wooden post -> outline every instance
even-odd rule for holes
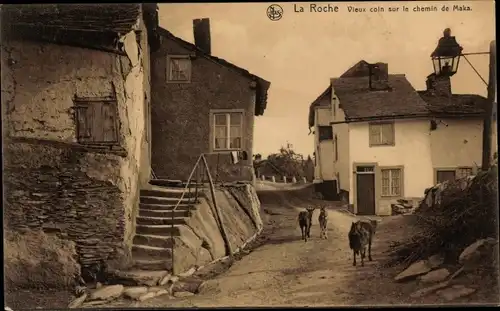
[[[303,182],[304,184],[307,183],[306,177],[303,177]]]
[[[263,181],[265,181],[265,175],[261,175],[262,182]]]
[[[495,40],[490,43],[490,53],[489,78],[488,87],[487,106],[486,113],[483,124],[483,138],[482,161],[482,170],[484,171],[489,169],[491,161],[492,151],[492,133],[493,103],[495,99],[496,87],[496,42]]]
[[[275,183],[276,181],[274,174],[272,177],[272,182]]]
[[[292,179],[292,183],[297,183],[297,180],[295,176],[293,176]]]
[[[285,176],[283,176],[283,181],[286,185],[287,181],[287,177]]]

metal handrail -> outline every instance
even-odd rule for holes
[[[226,252],[228,252],[231,257],[232,253],[229,242],[222,222],[222,218],[220,213],[217,207],[215,195],[215,190],[214,186],[207,162],[204,154],[200,154],[191,172],[185,185],[181,196],[176,204],[172,210],[171,217],[171,231],[170,235],[171,249],[171,253],[172,267],[171,265],[172,274],[174,274],[174,238],[173,234],[174,230],[174,216],[175,212],[182,201],[193,179],[193,176],[201,161],[203,162],[209,181],[211,195],[214,206],[215,211],[214,215],[218,226],[221,231],[223,239],[226,245]],[[197,202],[198,196],[198,180],[196,183],[195,202]],[[191,207],[189,204],[188,209],[190,213]],[[190,188],[189,191],[190,194]]]

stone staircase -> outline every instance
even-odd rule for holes
[[[140,197],[139,212],[136,218],[136,233],[134,237],[132,249],[133,269],[144,270],[166,270],[170,271],[172,267],[172,260],[171,247],[174,242],[170,236],[180,236],[179,225],[186,224],[189,218],[196,212],[197,206],[195,185],[190,185],[189,190],[184,190],[185,184],[179,181],[155,179],[150,181],[150,185],[140,191]],[[175,211],[173,209],[185,191],[184,197]],[[198,188],[198,198],[204,196],[204,190]]]

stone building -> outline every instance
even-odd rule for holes
[[[45,5],[2,5],[2,117],[4,144],[4,204],[5,230],[19,231],[33,229],[42,229],[76,243],[79,261],[83,266],[113,258],[119,249],[130,250],[139,198],[139,189],[150,180],[150,97],[149,53],[155,37],[154,32],[158,21],[156,4],[125,4]]]
[[[152,72],[152,165],[155,175],[162,179],[187,180],[199,155],[205,153],[214,177],[220,181],[251,181],[253,177],[252,156],[254,118],[263,114],[267,103],[267,93],[271,83],[243,69],[211,54],[209,19],[202,19],[193,21],[195,44],[190,43],[175,36],[164,28],[158,30],[162,43],[159,49],[151,54]],[[246,158],[235,165],[231,164],[231,151],[246,151]]]

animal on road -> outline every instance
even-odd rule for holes
[[[314,207],[308,207],[307,206],[306,211],[301,211],[298,216],[298,220],[299,226],[301,230],[302,236],[302,238],[306,243],[308,238],[310,238],[310,231],[312,223],[312,219],[313,213],[315,209]]]
[[[373,220],[361,220],[356,222],[352,222],[351,228],[348,235],[350,249],[353,250],[353,266],[356,266],[356,257],[358,254],[361,258],[361,266],[364,266],[364,260],[366,253],[366,249],[368,246],[368,257],[369,261],[372,261],[371,253],[371,249],[373,237],[375,233],[377,225],[377,221]]]
[[[324,239],[328,239],[327,234],[328,214],[328,213],[325,206],[321,206],[320,209],[320,213],[318,219],[318,220],[320,227],[320,238]]]

